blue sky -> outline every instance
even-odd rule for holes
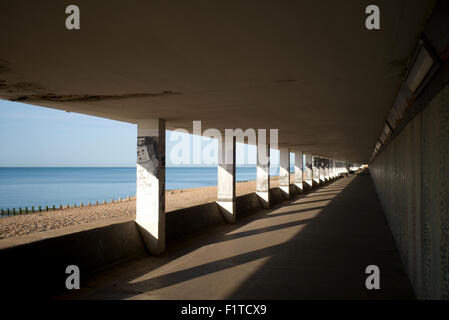
[[[46,108],[14,102],[0,100],[0,167],[23,166],[93,166],[97,167],[110,166],[121,166],[130,167],[135,166],[136,158],[137,125],[96,117]],[[256,157],[256,147],[237,144],[237,164],[254,164]],[[174,165],[170,160],[170,154],[174,146],[180,143],[179,133],[167,132],[166,157],[168,166]],[[273,166],[278,164],[279,154],[278,150],[271,150]],[[203,138],[203,147],[210,143],[208,139]],[[192,155],[192,147],[193,143],[189,143]]]

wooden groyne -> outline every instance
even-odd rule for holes
[[[2,216],[11,216],[36,213],[42,212],[57,211],[66,210],[72,208],[83,207],[87,206],[87,207],[103,205],[109,203],[113,203],[120,202],[129,201],[136,198],[129,195],[125,198],[119,197],[116,201],[113,197],[108,203],[106,200],[101,201],[97,201],[94,203],[89,202],[86,204],[82,202],[80,204],[74,203],[73,205],[67,204],[65,205],[59,204],[59,206],[54,205],[50,206],[32,206],[31,208],[27,207],[22,208],[2,209],[0,211]]]

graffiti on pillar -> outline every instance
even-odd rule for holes
[[[138,137],[137,142],[137,164],[145,169],[145,170],[153,175],[157,175],[159,166],[158,158],[158,137],[150,136],[143,137]]]
[[[154,192],[154,190],[158,190],[159,196],[159,212],[165,212],[165,203],[164,199],[165,191],[165,172],[164,168],[165,158],[165,152],[160,150],[164,150],[164,146],[159,145],[159,136],[141,136],[137,138],[137,191],[138,195],[140,190],[141,194],[149,194]],[[151,203],[155,198],[149,197],[149,202],[145,203],[146,209],[155,209]],[[163,144],[163,139],[161,139]]]
[[[157,137],[150,137],[146,136],[148,137],[138,137],[137,142],[137,163],[139,164],[143,164],[147,163],[153,159],[157,159]]]

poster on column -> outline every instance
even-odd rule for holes
[[[145,136],[147,137],[138,137],[137,142],[137,163],[141,165],[149,163],[151,159],[156,158],[157,156],[156,150],[157,144],[156,138],[155,137],[151,137]]]

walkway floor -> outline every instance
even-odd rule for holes
[[[413,299],[413,293],[382,211],[373,183],[369,175],[362,174],[341,179],[273,209],[264,211],[243,219],[235,225],[224,225],[169,246],[165,254],[159,257],[146,257],[112,269],[87,282],[87,287],[59,298],[104,299],[349,299]],[[380,267],[380,290],[366,290],[365,285],[365,268],[372,264]]]

